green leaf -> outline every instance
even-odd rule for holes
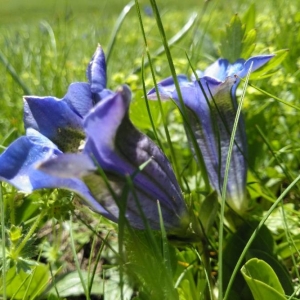
[[[281,258],[286,259],[290,257],[294,254],[298,252],[299,254],[300,244],[300,239],[296,239],[292,241],[294,242],[281,242],[277,249],[277,253]]]
[[[30,295],[34,297],[40,294],[43,290],[50,278],[50,274],[47,265],[40,264],[30,270],[32,270],[31,274],[26,273],[21,269],[18,274],[15,266],[8,270],[6,274],[6,295],[15,299],[28,299],[27,297]],[[0,286],[2,286],[2,278],[0,278]]]
[[[241,58],[247,59],[250,57],[256,46],[255,41],[256,43],[256,39],[257,33],[255,29],[251,29],[246,33],[242,42],[242,49]]]
[[[247,255],[248,260],[249,259],[254,258],[262,260],[268,264],[273,270],[276,274],[280,280],[280,283],[285,292],[285,294],[292,294],[294,289],[293,288],[293,284],[291,280],[291,277],[288,271],[284,265],[278,260],[276,256],[270,253],[266,252],[256,249],[250,249]]]
[[[65,297],[83,295],[84,293],[84,289],[81,282],[78,272],[74,271],[66,274],[52,281],[52,282],[48,287],[47,291],[42,296],[56,295],[58,291],[59,297]],[[103,283],[100,277],[94,279],[94,281],[92,289],[91,294],[103,294]],[[82,272],[83,277],[85,282],[88,283],[88,276],[89,276],[88,272]]]
[[[273,270],[267,263],[261,260],[254,258],[250,260],[242,267],[241,271],[250,289],[255,300],[267,299],[272,300],[281,300],[285,299],[284,291],[275,272]]]
[[[243,19],[243,24],[237,14],[232,18],[229,25],[227,25],[226,31],[223,35],[221,40],[221,44],[220,51],[222,56],[227,59],[232,63],[241,58],[248,59],[254,50],[256,46],[256,35],[257,37],[256,29],[254,29],[255,23],[255,9],[253,5],[249,10],[247,14]]]
[[[245,33],[246,33],[255,27],[255,23],[256,13],[255,5],[253,4],[252,3],[249,7],[249,8],[242,19],[242,23],[245,24]]]
[[[207,234],[215,221],[216,217],[218,213],[219,205],[218,200],[218,196],[216,192],[213,192],[207,196],[203,202],[199,211],[199,218],[201,222],[205,234]]]
[[[242,24],[240,19],[237,14],[232,17],[232,18],[229,25],[226,25],[226,30],[222,38],[221,39],[221,44],[220,48],[221,56],[227,59],[232,63],[241,57],[242,50],[243,46],[242,47],[242,42],[244,38],[245,28]]]
[[[227,287],[230,277],[243,250],[245,246],[251,235],[257,226],[258,222],[256,221],[248,222],[239,227],[237,231],[229,238],[225,247],[223,250],[224,269],[223,280],[223,286]],[[271,233],[266,226],[263,226],[258,233],[256,237],[252,243],[247,253],[248,255],[250,250],[252,253],[254,249],[259,250],[262,252],[268,253],[272,255],[274,246],[273,238]],[[238,273],[235,279],[230,291],[230,295],[229,299],[234,299],[235,295],[239,295],[239,299],[248,299],[245,295],[250,293],[249,289],[240,273]]]
[[[152,128],[146,105],[145,106],[145,99],[142,99],[142,95],[136,95],[136,100],[132,101],[130,107],[130,117],[133,123],[139,128],[146,130],[151,130]],[[160,116],[159,107],[156,102],[157,101],[152,101],[146,100],[148,102],[153,121],[155,126],[158,127],[160,122]],[[169,108],[169,105],[165,101],[164,106],[165,107]]]

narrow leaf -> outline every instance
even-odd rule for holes
[[[251,55],[255,48],[256,44],[255,45],[257,33],[255,29],[251,29],[244,37],[243,41],[242,42],[242,47],[241,58],[248,59]]]
[[[255,5],[253,2],[249,7],[249,8],[245,14],[242,19],[242,23],[245,24],[245,33],[246,33],[255,27],[255,23],[256,13]]]

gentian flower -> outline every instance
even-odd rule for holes
[[[60,187],[77,191],[79,195],[88,200],[93,209],[111,219],[116,220],[102,206],[97,203],[91,195],[89,190],[83,182],[77,179],[63,179],[43,173],[35,168],[36,163],[42,160],[62,154],[64,152],[77,152],[85,137],[83,127],[83,118],[95,104],[112,92],[106,89],[106,67],[104,53],[99,45],[87,69],[88,83],[79,82],[71,84],[66,95],[61,99],[50,97],[24,96],[24,123],[26,132],[26,136],[22,136],[11,144],[0,156],[0,179],[13,185],[17,188],[25,192],[31,192],[38,189]]]
[[[259,68],[268,62],[274,55],[265,55],[252,57],[246,61],[242,59],[237,60],[235,63],[231,64],[225,59],[220,59],[207,68],[204,72],[196,71],[198,79],[194,76],[190,82],[185,75],[179,75],[177,78],[179,84],[183,102],[186,108],[186,112],[197,143],[201,151],[211,185],[220,196],[224,179],[224,175],[230,140],[237,109],[236,90],[241,78],[245,77],[251,66],[251,72]],[[238,124],[238,126],[235,136],[235,141],[232,152],[227,187],[227,193],[226,197],[228,205],[239,213],[243,213],[247,209],[246,188],[247,163],[246,159],[247,153],[247,147],[245,127],[243,118],[241,114]],[[170,77],[160,82],[157,86],[160,98],[164,100],[172,98],[181,106],[179,97],[176,90],[174,80]],[[156,89],[152,89],[148,94],[148,99],[157,99]]]
[[[86,138],[82,153],[58,155],[54,158],[49,159],[39,165],[39,170],[52,175],[68,178],[81,178],[89,188],[94,198],[111,214],[117,219],[120,212],[121,200],[126,202],[125,216],[133,227],[140,229],[145,227],[144,218],[153,229],[160,229],[157,201],[160,203],[165,227],[169,232],[176,233],[186,231],[189,222],[187,210],[181,191],[169,162],[164,154],[151,139],[136,129],[129,119],[128,113],[131,97],[131,93],[128,86],[124,86],[116,92],[106,97],[94,107],[84,119],[84,126]],[[111,191],[97,171],[98,166],[105,172]],[[128,188],[126,184],[126,176],[131,176],[133,189]],[[148,162],[142,170],[138,171],[139,167],[146,162]],[[116,199],[111,195],[115,193]]]

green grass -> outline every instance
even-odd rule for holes
[[[202,245],[183,245],[178,241],[168,244],[164,235],[148,232],[140,233],[120,232],[125,244],[118,245],[117,226],[95,214],[75,201],[75,207],[69,202],[70,194],[60,191],[41,191],[28,195],[21,194],[7,184],[3,184],[1,211],[6,211],[1,220],[5,219],[6,241],[13,228],[22,235],[16,239],[25,241],[19,256],[24,258],[23,264],[19,261],[19,267],[36,271],[13,278],[15,269],[4,272],[0,281],[0,296],[5,290],[1,284],[5,281],[10,296],[10,280],[14,280],[23,295],[38,294],[37,287],[31,288],[38,279],[34,275],[44,279],[45,289],[51,290],[56,300],[61,286],[69,287],[71,279],[76,281],[78,294],[84,295],[102,294],[107,299],[129,299],[133,294],[139,299],[160,299],[178,295],[180,299],[212,299],[218,288],[218,278],[223,278],[223,295],[230,299],[246,299],[246,284],[236,266],[241,254],[247,251],[246,258],[257,257],[266,261],[272,266],[289,296],[294,288],[299,298],[300,216],[300,185],[297,181],[300,163],[299,120],[300,96],[299,82],[300,24],[300,3],[281,1],[258,1],[252,1],[255,8],[255,27],[257,31],[257,42],[254,54],[272,53],[281,49],[289,49],[287,56],[279,66],[269,71],[269,76],[258,80],[250,79],[243,101],[242,111],[245,116],[248,144],[248,192],[250,204],[245,223],[234,214],[225,213],[222,243],[225,249],[219,249],[219,212],[212,215],[213,221]],[[185,1],[156,1],[167,40],[162,40],[161,31],[154,17],[146,14],[144,9],[151,6],[150,1],[139,1],[144,32],[143,36],[135,5],[125,18],[115,39],[108,65],[108,87],[113,89],[126,82],[133,91],[131,118],[135,125],[159,143],[173,162],[187,201],[200,216],[206,205],[202,177],[187,144],[180,113],[171,102],[150,102],[151,122],[145,102],[143,89],[148,90],[154,86],[153,75],[157,81],[171,75],[170,66],[178,73],[192,74],[191,66],[196,69],[203,69],[219,57],[222,32],[236,12],[243,21],[250,7],[249,1]],[[22,96],[26,94],[63,97],[70,83],[85,80],[85,69],[99,42],[108,51],[116,21],[127,1],[122,0],[106,1],[0,1],[0,140],[3,149],[24,132],[22,119],[23,109]],[[170,53],[163,48],[163,44],[179,32],[194,13],[198,14],[195,24],[170,49]],[[223,255],[223,268],[220,275],[218,256],[220,250]],[[141,70],[142,61],[150,57],[153,63]],[[81,266],[72,259],[72,252],[78,252]],[[233,283],[231,293],[226,288],[229,281]],[[236,282],[230,276],[236,267]],[[207,277],[210,278],[211,290],[207,289]],[[261,228],[254,239],[253,233],[256,228]],[[263,227],[260,222],[270,214]],[[242,94],[243,81],[237,94]],[[145,36],[149,52],[145,52]],[[72,229],[68,225],[71,213]],[[81,270],[80,278],[77,274],[76,267]],[[39,267],[33,264],[41,260]],[[6,244],[10,251],[13,245]],[[94,264],[100,258],[100,265]],[[15,299],[23,299],[17,295]]]

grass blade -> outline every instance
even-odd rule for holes
[[[226,162],[226,164],[224,176],[224,180],[222,188],[221,207],[220,213],[219,234],[219,256],[218,258],[219,276],[218,280],[219,284],[219,300],[223,299],[223,251],[222,253],[223,245],[224,219],[225,207],[227,190],[227,186],[230,166],[231,156],[234,144],[236,131],[237,131],[239,119],[240,116],[248,82],[251,73],[252,63],[248,71],[248,72],[243,89],[243,94],[242,92],[241,100],[238,106],[234,123],[231,136]]]
[[[273,211],[281,202],[284,198],[289,192],[300,180],[300,174],[285,190],[277,199],[274,203],[266,213],[253,233],[249,239],[243,251],[238,260],[230,278],[225,294],[223,300],[227,300],[229,295],[230,290],[236,275],[240,268],[243,260],[251,244],[257,235],[259,231],[265,223]]]
[[[23,90],[26,95],[28,95],[32,94],[30,90],[23,81],[20,77],[16,72],[14,68],[9,62],[5,56],[0,49],[0,61],[4,66],[6,69],[6,70],[12,77],[15,81]]]
[[[187,22],[181,29],[180,31],[176,33],[173,37],[169,39],[167,43],[168,43],[169,47],[171,47],[183,39],[186,35],[193,27],[196,22],[197,18],[197,13],[192,13]],[[154,60],[164,53],[165,53],[165,47],[163,46],[159,47],[154,53],[152,57],[152,61]],[[133,73],[137,73],[141,71],[142,67],[137,67],[133,72]],[[144,64],[144,68],[150,65],[150,60],[148,59]]]
[[[107,65],[108,65],[116,40],[118,33],[119,32],[124,21],[127,15],[130,11],[134,4],[134,1],[131,1],[124,7],[117,20],[113,29],[109,43],[107,48],[106,55],[106,61]]]
[[[3,198],[2,187],[2,183],[0,180],[0,203],[1,223],[1,235],[2,245],[1,249],[2,253],[2,283],[3,285],[2,290],[3,296],[2,294],[3,300],[6,300],[6,256],[5,229],[5,207]]]
[[[83,277],[78,259],[75,246],[75,242],[73,234],[72,223],[73,219],[71,214],[70,216],[69,226],[70,228],[70,237],[71,247],[74,258],[74,260],[79,277],[85,294],[87,300],[90,300],[90,295],[86,285],[86,283]]]

